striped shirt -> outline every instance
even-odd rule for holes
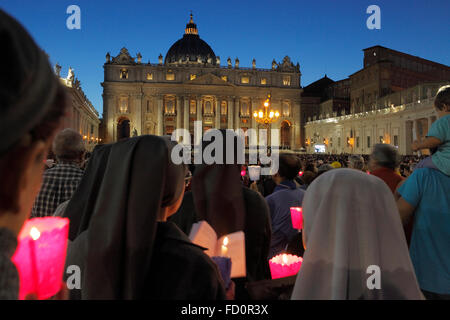
[[[39,217],[52,216],[59,205],[71,198],[83,176],[83,170],[75,164],[71,163],[59,163],[54,167],[45,171],[42,184],[41,189],[35,201],[32,211],[32,217]]]

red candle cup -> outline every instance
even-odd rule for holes
[[[297,274],[300,269],[303,259],[297,256],[289,254],[280,254],[269,260],[269,263],[272,279],[276,279],[286,277],[293,276]]]
[[[12,259],[18,270],[20,282],[19,299],[23,300],[27,295],[32,293],[36,294],[39,300],[47,299],[55,295],[61,290],[67,247],[69,219],[57,217],[46,217],[42,218],[34,218],[26,221],[18,237],[18,247]]]
[[[302,209],[301,207],[290,207],[292,225],[294,229],[302,230],[303,226],[303,222]]]

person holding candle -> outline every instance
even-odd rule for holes
[[[171,160],[170,155],[174,143],[165,138],[155,136],[145,135],[120,141],[112,145],[97,197],[89,200],[95,203],[88,205],[93,210],[87,228],[79,234],[69,247],[66,265],[80,265],[82,278],[80,299],[170,299],[183,300],[188,299],[201,300],[226,299],[226,294],[223,282],[216,266],[201,248],[191,243],[188,237],[173,223],[167,222],[167,218],[177,211],[183,199],[186,169],[184,165],[175,165]]]
[[[0,9],[0,41],[2,45],[2,53],[5,58],[0,60],[0,104],[2,111],[0,119],[0,178],[2,182],[0,186],[0,299],[18,299],[19,281],[17,269],[11,260],[17,245],[17,237],[25,220],[29,217],[34,200],[39,191],[44,169],[44,161],[54,136],[59,128],[68,102],[66,91],[55,76],[50,66],[47,55],[40,49],[25,29],[13,18]]]
[[[310,185],[303,200],[303,239],[306,250],[303,259],[302,265],[298,274],[291,299],[308,300],[322,300],[335,299],[339,300],[368,299],[423,299],[409,255],[404,233],[393,195],[388,187],[381,179],[353,169],[334,169],[320,176]]]
[[[247,277],[236,279],[236,300],[249,299],[245,286],[246,282],[270,279],[270,271],[268,263],[268,256],[271,234],[269,210],[266,203],[260,194],[242,185],[240,179],[240,165],[237,160],[238,149],[240,144],[237,135],[231,130],[218,130],[223,137],[222,151],[223,159],[226,159],[227,139],[224,138],[231,135],[234,152],[233,163],[223,164],[214,163],[209,165],[203,164],[197,165],[192,180],[191,192],[186,193],[181,206],[177,213],[169,219],[177,225],[188,235],[194,223],[205,219],[214,229],[218,237],[242,230],[245,234],[245,245]],[[207,147],[209,143],[205,141],[203,149]]]
[[[305,191],[300,188],[295,184],[294,180],[301,168],[301,163],[297,156],[291,155],[283,154],[279,156],[279,171],[272,177],[277,184],[273,193],[266,198],[270,210],[272,230],[272,238],[270,248],[269,259],[277,255],[286,249],[291,241],[297,242],[297,246],[301,247],[300,239],[298,230],[294,229],[292,225],[291,214],[290,207],[301,207],[304,194]]]

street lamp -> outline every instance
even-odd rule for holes
[[[278,120],[278,119],[280,115],[279,111],[277,110],[270,109],[271,96],[272,95],[268,94],[267,99],[264,101],[263,106],[264,109],[260,109],[254,112],[253,116],[256,122],[268,125]]]

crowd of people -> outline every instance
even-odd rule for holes
[[[370,155],[313,155],[279,154],[279,171],[251,182],[246,167],[238,163],[236,151],[233,162],[228,164],[204,163],[193,166],[174,163],[170,156],[177,144],[168,137],[143,135],[96,147],[88,157],[80,134],[70,129],[60,130],[68,101],[65,90],[53,73],[46,55],[16,20],[0,10],[0,36],[11,61],[3,62],[0,78],[1,131],[0,157],[0,299],[18,299],[19,275],[11,258],[17,247],[17,236],[26,220],[31,217],[61,216],[70,220],[66,265],[80,266],[82,279],[80,288],[70,290],[68,299],[136,299],[243,300],[261,298],[272,288],[269,260],[280,253],[291,253],[303,257],[301,269],[284,291],[271,290],[270,298],[314,299],[450,299],[450,87],[441,88],[434,100],[439,118],[431,127],[426,140],[414,143],[414,149],[429,148],[435,153],[430,157],[400,156],[396,148],[387,144],[375,144]],[[227,287],[216,263],[204,253],[205,248],[192,243],[188,236],[194,224],[206,220],[219,237],[238,231],[244,231],[246,276],[233,279]],[[292,226],[290,207],[303,207],[303,228],[300,232]],[[379,283],[372,287],[368,285],[368,272],[374,265],[380,272]],[[239,137],[234,134],[232,150],[237,150]],[[248,288],[260,283],[258,294]],[[224,159],[230,145],[222,144]],[[52,162],[47,159],[50,150],[54,158]]]

